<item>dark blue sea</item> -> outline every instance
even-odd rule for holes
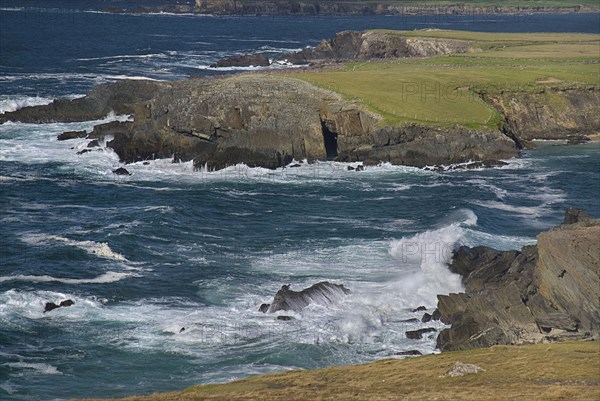
[[[401,322],[421,315],[410,311],[420,305],[435,309],[437,294],[461,291],[460,279],[446,269],[454,247],[464,244],[511,249],[534,243],[539,232],[560,223],[566,207],[578,207],[593,215],[600,216],[600,148],[598,143],[568,146],[560,142],[543,142],[501,168],[440,173],[386,164],[368,167],[362,172],[348,171],[346,163],[324,162],[274,171],[237,165],[217,172],[194,171],[191,163],[172,164],[169,159],[130,165],[131,177],[116,177],[111,171],[122,164],[110,149],[78,155],[86,140],[56,141],[56,135],[66,130],[90,129],[98,120],[83,123],[34,125],[10,122],[0,126],[0,400],[54,400],[75,397],[112,397],[181,389],[194,384],[222,382],[261,373],[365,362],[394,356],[405,349],[433,353],[436,339],[406,340],[404,332],[422,324]],[[227,17],[157,14],[143,15],[109,14],[99,11],[110,2],[1,1],[0,6],[0,112],[85,94],[93,85],[127,78],[165,80],[232,72],[208,68],[219,57],[244,52],[266,52],[269,56],[315,44],[341,30],[377,28],[411,29],[430,28],[512,32],[599,32],[600,15],[493,15],[365,17]],[[286,322],[256,311],[285,283],[298,290],[322,280],[344,284],[353,291],[341,303],[328,306],[313,304]],[[73,299],[75,305],[43,314],[44,303]],[[102,121],[130,118],[111,114]]]

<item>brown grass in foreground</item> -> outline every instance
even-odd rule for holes
[[[129,397],[121,400],[134,401],[242,400],[340,400],[344,401],[355,400],[474,400],[478,401],[491,400],[569,400],[600,401],[600,342],[570,342],[566,343],[528,345],[524,346],[498,346],[487,349],[446,353],[413,358],[384,360],[364,365],[335,367],[309,371],[292,371],[287,373],[263,375],[224,384],[197,386],[178,392]],[[487,371],[453,378],[442,376],[457,361],[479,365]]]

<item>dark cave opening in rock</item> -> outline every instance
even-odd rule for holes
[[[322,131],[327,159],[329,161],[335,160],[338,155],[338,143],[337,133],[331,131],[323,121],[321,123],[322,127]]]

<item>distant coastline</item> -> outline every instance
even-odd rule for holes
[[[600,11],[600,7],[596,3],[588,1],[575,2],[565,1],[552,2],[549,6],[547,2],[537,1],[529,2],[525,5],[508,2],[478,1],[468,2],[420,2],[395,0],[373,1],[348,1],[342,0],[334,1],[306,2],[295,0],[197,0],[184,4],[144,4],[133,7],[129,6],[115,5],[103,8],[102,11],[113,13],[122,13],[145,14],[151,13],[198,14],[241,16],[258,16],[263,15],[276,16],[367,16],[436,15],[440,16],[463,15],[513,14],[520,15],[547,13],[591,13]]]

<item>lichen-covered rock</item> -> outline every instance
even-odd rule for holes
[[[486,370],[477,365],[471,364],[467,364],[457,361],[454,365],[447,370],[444,376],[451,377],[458,377],[463,376],[466,374],[473,374],[481,372],[485,372]]]

